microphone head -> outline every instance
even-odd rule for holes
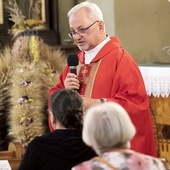
[[[67,64],[70,66],[77,66],[78,64],[78,56],[76,54],[72,54],[68,56],[67,60]]]

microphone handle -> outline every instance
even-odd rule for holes
[[[76,66],[70,66],[70,73],[72,73],[76,75],[77,75],[77,71]]]

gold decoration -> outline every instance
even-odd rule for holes
[[[12,28],[13,30],[16,29],[22,30],[35,28],[36,27],[44,26],[44,25],[43,21],[36,19],[30,19],[28,20],[22,22],[24,23],[20,24],[14,24]]]
[[[30,41],[30,50],[33,56],[34,63],[35,61],[36,63],[39,59],[39,49],[38,45],[39,45],[37,41],[35,36],[31,36]]]

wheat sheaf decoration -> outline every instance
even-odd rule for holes
[[[43,54],[39,53],[39,60],[35,64],[34,60],[30,61],[25,61],[16,63],[16,68],[13,73],[11,80],[12,82],[12,86],[10,90],[12,96],[11,101],[12,105],[9,117],[10,128],[9,132],[9,136],[13,138],[15,141],[20,142],[25,149],[29,143],[35,136],[39,136],[43,134],[48,131],[47,117],[48,98],[48,94],[49,88],[53,86],[57,81],[60,74],[65,64],[65,60],[63,54],[59,51],[51,50],[48,46],[41,44],[42,49],[44,46],[44,49],[40,50]]]
[[[47,121],[48,115],[47,111],[48,101],[48,94],[49,88],[53,86],[58,80],[59,75],[63,69],[63,68],[66,63],[66,58],[60,50],[56,50],[44,43],[43,39],[39,36],[38,32],[38,28],[42,29],[44,27],[38,18],[38,7],[39,1],[33,0],[7,0],[8,2],[7,7],[10,13],[11,19],[14,23],[11,33],[15,34],[14,35],[14,43],[11,50],[11,55],[13,59],[14,70],[11,77],[11,81],[12,85],[9,91],[10,95],[11,107],[9,115],[9,127],[8,136],[15,141],[20,142],[25,149],[29,143],[34,137],[39,136],[43,134],[49,130]],[[26,32],[28,34],[22,34]]]
[[[12,58],[11,56],[10,49],[6,48],[3,53],[0,54],[0,151],[7,150],[8,146],[8,143],[12,140],[8,135],[9,124],[8,123],[8,119],[10,112],[11,104],[10,99],[11,95],[9,91],[10,91],[11,83],[11,79],[14,67],[13,66]]]

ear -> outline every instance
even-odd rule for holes
[[[99,23],[99,31],[102,32],[104,31],[104,23],[105,22],[101,21]]]
[[[52,112],[49,113],[49,118],[52,126],[53,128],[54,130],[55,128],[56,120],[55,119]]]

